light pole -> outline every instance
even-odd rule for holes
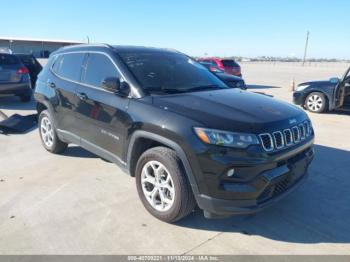
[[[307,53],[309,38],[310,33],[311,32],[307,31],[306,41],[305,45],[304,56],[302,66],[304,66],[306,61]]]

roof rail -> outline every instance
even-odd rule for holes
[[[112,48],[112,46],[108,44],[102,43],[97,43],[91,44],[81,43],[83,44],[68,45],[61,48],[64,49],[68,49],[72,48],[81,47],[87,46],[91,47],[95,46],[96,47],[103,47]]]

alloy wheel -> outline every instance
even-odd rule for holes
[[[45,116],[41,119],[40,130],[42,138],[42,139],[45,145],[50,148],[51,147],[52,147],[54,140],[54,132],[52,124],[50,120],[47,116]]]
[[[173,206],[175,197],[175,190],[173,181],[171,175],[164,165],[157,161],[152,160],[145,164],[142,170],[141,178],[142,190],[146,199],[152,207],[158,211],[163,212],[167,211]]]

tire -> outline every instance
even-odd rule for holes
[[[196,202],[180,159],[173,150],[165,147],[156,147],[148,150],[142,154],[138,161],[135,172],[137,189],[140,199],[147,210],[155,217],[165,222],[171,223],[180,220],[192,212],[196,205]],[[157,184],[156,173],[158,177],[158,185],[154,185]],[[158,169],[157,173],[153,171]]]
[[[27,102],[31,101],[31,96],[29,95],[23,95],[25,96],[20,96],[20,98],[21,102]]]
[[[63,142],[58,138],[52,119],[48,110],[45,110],[40,113],[39,118],[38,124],[39,126],[39,132],[42,143],[42,144],[46,150],[52,153],[58,154],[61,153],[67,148],[68,144]]]
[[[306,97],[305,102],[305,108],[309,111],[315,113],[322,113],[326,111],[327,107],[327,100],[324,94],[319,92],[312,92]]]

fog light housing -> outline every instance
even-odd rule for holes
[[[235,169],[233,168],[227,171],[227,175],[228,177],[232,177],[235,173]]]

